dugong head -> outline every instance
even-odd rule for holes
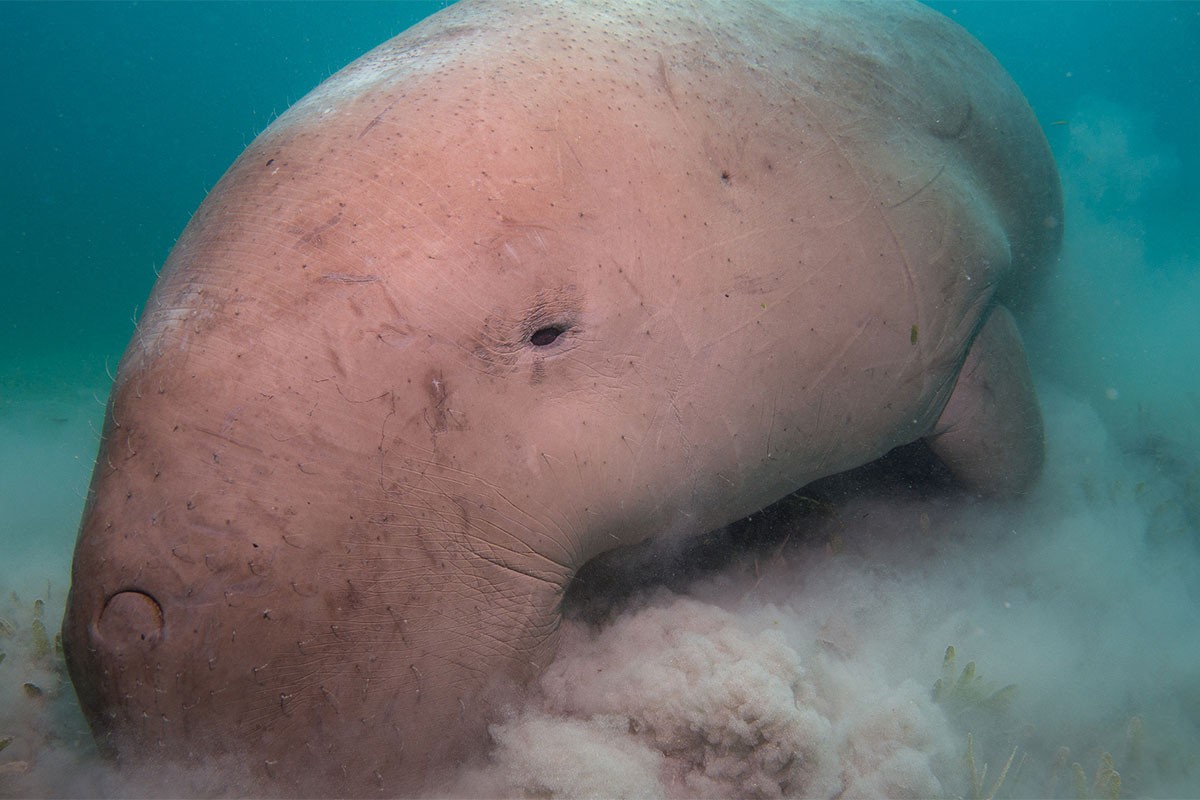
[[[798,7],[712,1],[645,4],[486,2],[458,4],[368,54],[318,88],[259,136],[212,191],[174,248],[119,369],[76,551],[64,639],[71,676],[98,740],[128,765],[161,760],[229,765],[238,791],[290,794],[418,792],[485,741],[487,720],[553,656],[560,595],[578,566],[602,550],[677,528],[704,531],[750,513],[813,479],[863,463],[932,430],[970,345],[1003,286],[1040,265],[1056,246],[1057,182],[1037,126],[1003,71],[961,31],[920,7]]]

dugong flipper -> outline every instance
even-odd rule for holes
[[[1022,491],[1037,477],[1043,461],[1043,433],[1040,411],[1019,333],[1011,314],[1002,306],[991,312],[981,330],[976,336],[956,380],[955,387],[934,428],[925,438],[933,451],[965,485],[990,494],[1007,494]]]

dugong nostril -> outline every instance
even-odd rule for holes
[[[125,590],[112,595],[107,601],[95,627],[99,639],[111,645],[126,645],[130,643],[143,642],[150,644],[156,643],[161,637],[164,620],[161,606],[154,598],[143,592],[135,590]]]

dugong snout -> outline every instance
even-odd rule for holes
[[[221,367],[192,350],[180,361],[135,359],[119,376],[76,549],[71,592],[63,628],[64,650],[79,699],[101,749],[154,782],[161,763],[219,763],[234,793],[336,794],[353,784],[368,792],[372,776],[390,764],[389,790],[410,793],[486,740],[486,706],[529,677],[553,641],[553,610],[567,571],[499,555],[477,556],[478,529],[490,512],[464,491],[461,469],[449,473],[427,459],[390,464],[391,478],[382,472],[378,423],[405,414],[429,438],[433,411],[424,403],[406,412],[402,401],[432,397],[422,372],[410,396],[401,391],[363,401],[318,372],[298,383],[316,387],[303,394],[230,385],[217,388],[210,370]],[[296,435],[297,421],[341,428],[336,439]],[[465,669],[447,684],[449,663],[494,663],[496,670]],[[386,747],[361,747],[364,729],[386,738]],[[158,332],[158,342],[169,346],[181,332]],[[353,511],[344,505],[347,494],[360,496]],[[367,782],[345,784],[348,772]],[[412,724],[419,719],[441,720],[437,725]],[[493,641],[488,629],[508,632]]]
[[[128,587],[107,596],[84,593],[73,588],[64,622],[64,645],[69,667],[78,677],[75,681],[76,692],[97,733],[108,730],[102,709],[108,706],[109,680],[148,662],[165,633],[165,620],[162,605],[146,591]],[[103,752],[114,753],[115,749],[105,735],[98,735],[97,740]],[[136,691],[126,690],[126,697],[147,708],[149,698],[135,698]]]

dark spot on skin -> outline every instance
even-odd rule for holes
[[[731,181],[731,174],[726,170],[721,172],[721,178],[722,182],[728,185]]]
[[[577,289],[570,285],[543,290],[531,298],[521,317],[510,316],[499,311],[485,320],[473,354],[492,368],[515,365],[522,352],[531,349],[549,356],[563,351],[573,337],[577,337],[580,331],[582,299]]]
[[[530,335],[530,343],[536,346],[541,347],[548,346],[558,339],[565,331],[565,326],[557,325],[550,325],[538,329]]]

